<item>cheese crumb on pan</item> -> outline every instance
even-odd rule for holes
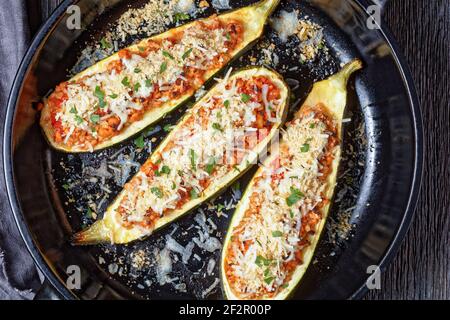
[[[290,12],[283,10],[278,17],[272,19],[271,24],[282,42],[286,43],[290,37],[295,35],[299,42],[298,48],[301,62],[310,61],[315,59],[318,53],[324,46],[323,32],[322,27],[306,19],[298,19],[299,12],[294,10]]]

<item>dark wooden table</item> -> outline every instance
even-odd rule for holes
[[[412,72],[421,105],[424,125],[425,155],[425,162],[422,187],[415,215],[413,222],[397,256],[382,277],[382,289],[378,292],[369,292],[367,299],[450,299],[450,149],[450,98],[450,36],[450,0],[391,0],[388,4],[385,14],[386,23],[394,33]]]
[[[390,0],[384,15],[385,22],[393,32],[410,67],[413,75],[421,104],[424,123],[426,160],[422,187],[414,220],[397,256],[382,277],[381,289],[369,292],[365,299],[450,299],[450,148],[450,85],[449,81],[450,71],[450,0]],[[31,10],[41,14],[30,16],[30,23],[35,31],[41,21],[49,15],[61,0],[29,0]]]

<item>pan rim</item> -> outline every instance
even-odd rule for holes
[[[385,40],[392,52],[393,57],[395,61],[406,88],[412,113],[415,142],[415,149],[413,177],[408,202],[404,212],[403,218],[398,228],[378,266],[382,273],[390,264],[397,253],[408,231],[414,216],[417,204],[423,176],[424,149],[423,130],[423,120],[419,101],[416,88],[408,65],[400,50],[392,33],[388,27],[384,25],[382,21],[379,31]],[[348,299],[362,299],[368,290],[365,281]],[[373,2],[369,4],[369,0],[354,0],[366,13],[369,6],[374,4]]]
[[[8,200],[17,226],[23,240],[35,263],[54,288],[66,299],[78,299],[78,297],[64,285],[62,279],[54,272],[46,261],[36,241],[32,236],[19,202],[15,188],[12,155],[12,130],[18,98],[22,88],[24,76],[28,71],[37,50],[66,11],[69,6],[77,2],[73,0],[64,0],[41,26],[31,42],[21,62],[13,82],[8,99],[3,136],[3,170]],[[380,26],[379,32],[392,51],[392,55],[397,65],[400,75],[403,80],[407,93],[413,121],[412,125],[414,129],[414,148],[415,146],[413,176],[407,205],[404,211],[403,218],[379,263],[380,270],[384,271],[398,251],[412,221],[417,203],[423,172],[424,150],[422,117],[418,98],[410,70],[398,47],[390,30],[385,26]],[[359,299],[363,297],[368,289],[364,282],[348,299]],[[370,4],[368,0],[353,0],[365,13]]]
[[[12,128],[19,94],[22,88],[24,76],[29,70],[30,65],[38,48],[42,43],[69,6],[75,2],[71,0],[64,0],[41,26],[32,40],[21,62],[12,84],[7,104],[7,108],[3,132],[3,146],[2,150],[3,164],[3,171],[8,199],[17,227],[22,238],[36,265],[53,287],[67,300],[77,299],[77,296],[65,287],[61,278],[60,279],[47,263],[37,243],[33,237],[23,214],[15,189],[14,176],[12,158]]]

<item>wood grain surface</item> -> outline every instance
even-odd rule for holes
[[[424,124],[425,158],[423,181],[415,216],[408,233],[397,255],[382,276],[381,289],[370,291],[364,299],[450,299],[450,149],[450,87],[449,83],[450,69],[450,0],[389,0],[384,16],[384,22],[392,31],[404,56],[409,65],[415,82],[421,105]],[[44,0],[34,1],[30,0],[30,9],[40,13],[41,18],[45,19],[62,0]],[[40,21],[30,15],[30,23],[35,31]]]
[[[367,293],[366,299],[450,299],[450,162],[450,132],[449,128],[450,116],[450,85],[449,81],[450,71],[450,0],[390,0],[384,15],[385,22],[392,31],[408,63],[414,79],[421,105],[424,126],[425,160],[422,186],[414,219],[407,235],[398,253],[382,277],[381,290]]]

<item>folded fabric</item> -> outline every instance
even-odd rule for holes
[[[31,299],[34,295],[33,291],[40,287],[40,277],[31,257],[18,231],[8,202],[3,174],[0,174],[0,299]],[[3,134],[4,119],[6,112],[7,101],[12,83],[20,63],[27,48],[29,39],[28,21],[25,0],[1,0],[0,5],[0,130]],[[3,161],[0,161],[0,168],[3,172]]]

